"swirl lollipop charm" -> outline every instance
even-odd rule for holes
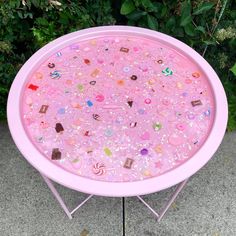
[[[106,173],[105,165],[103,163],[99,163],[99,162],[93,165],[93,173],[96,175],[100,176]]]

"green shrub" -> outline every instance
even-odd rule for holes
[[[64,34],[84,28],[101,25],[121,24],[126,25],[132,25],[149,28],[155,30],[171,35],[183,41],[192,47],[206,58],[218,74],[225,88],[227,94],[229,105],[229,115],[228,130],[232,130],[236,129],[236,29],[236,2],[233,0],[207,0],[209,1],[197,0],[190,1],[172,0],[155,1],[147,0],[126,0],[122,1],[102,0],[60,0],[56,1],[50,0],[0,0],[0,119],[6,119],[6,104],[9,88],[17,72],[25,61],[38,49],[50,41]]]

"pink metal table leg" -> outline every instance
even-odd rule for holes
[[[61,197],[53,184],[53,182],[48,178],[42,174],[41,175],[51,191],[61,206],[62,208],[69,218],[70,219],[72,219],[72,214],[88,201],[93,195],[90,195],[81,203],[74,209],[70,212],[68,208]]]
[[[158,221],[160,221],[166,212],[177,197],[178,195],[186,184],[188,180],[187,178],[186,180],[185,180],[178,185],[178,186],[171,197],[165,205],[161,211],[160,215],[159,216]]]
[[[186,180],[185,180],[179,184],[175,191],[174,192],[171,197],[164,206],[159,215],[146,201],[145,201],[139,196],[137,196],[137,198],[157,217],[158,221],[160,221],[171,205],[177,197],[180,192],[186,184],[188,180],[187,178]]]
[[[188,180],[189,179],[186,179],[178,185],[178,186],[174,192],[171,197],[164,206],[159,215],[146,201],[145,201],[139,196],[136,197],[157,217],[158,221],[160,221],[169,208],[176,198],[180,192],[186,184]],[[72,214],[88,201],[93,195],[90,195],[82,202],[75,208],[70,212],[68,208],[61,197],[58,192],[54,186],[52,181],[48,178],[45,176],[41,174],[44,180],[55,197],[67,215],[71,220],[72,218]]]

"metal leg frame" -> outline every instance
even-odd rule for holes
[[[55,197],[59,203],[66,214],[69,218],[70,219],[72,219],[72,214],[76,211],[88,201],[93,195],[90,195],[75,208],[71,211],[70,212],[68,208],[61,197],[53,184],[53,183],[50,179],[45,176],[41,174],[44,180]]]
[[[158,222],[162,219],[164,215],[170,207],[171,205],[177,197],[178,195],[186,184],[188,180],[189,179],[186,179],[178,185],[176,189],[173,193],[170,198],[163,207],[160,212],[161,213],[158,213],[145,201],[139,196],[136,197],[154,214],[157,217],[158,221]],[[72,214],[76,211],[88,201],[93,195],[90,195],[75,208],[71,211],[70,212],[68,208],[61,197],[50,179],[45,176],[41,174],[44,180],[55,197],[59,203],[66,214],[69,218],[70,219],[72,219]],[[124,202],[125,198],[123,198],[123,218],[124,218]],[[124,223],[124,219],[123,219],[123,223]]]
[[[137,198],[157,217],[159,223],[160,221],[163,217],[167,211],[170,207],[173,202],[174,202],[178,195],[186,184],[188,180],[188,179],[185,180],[179,184],[169,199],[160,211],[160,213],[158,213],[145,201],[139,196],[137,196]]]

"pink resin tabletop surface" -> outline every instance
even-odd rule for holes
[[[227,102],[223,88],[215,72],[205,60],[191,48],[176,39],[160,33],[141,28],[122,26],[111,26],[86,29],[62,37],[50,43],[41,49],[28,60],[16,76],[9,95],[8,104],[8,120],[10,129],[15,142],[26,159],[40,172],[55,181],[75,190],[105,196],[131,196],[152,193],[177,184],[192,175],[208,161],[217,149],[224,135],[227,121]]]

